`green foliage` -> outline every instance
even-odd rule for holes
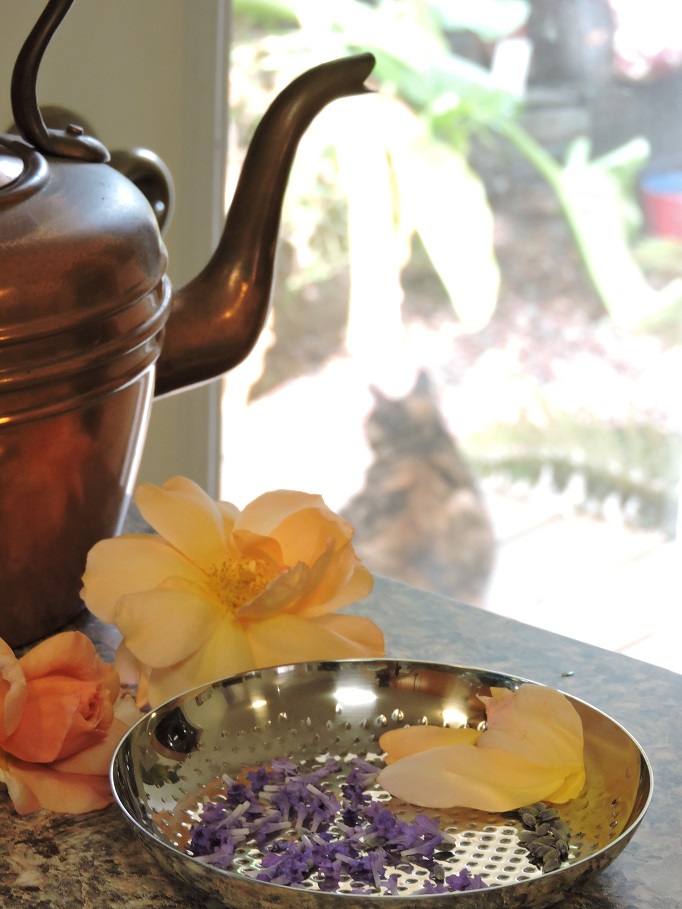
[[[589,142],[584,138],[576,139],[568,150],[563,168],[522,130],[514,123],[507,122],[500,129],[532,162],[554,190],[572,231],[586,270],[608,313],[615,322],[628,329],[652,328],[670,319],[672,313],[679,313],[682,302],[682,279],[675,278],[659,291],[650,286],[632,247],[632,237],[639,227],[640,214],[635,202],[635,177],[649,157],[649,145],[643,138],[636,138],[606,155],[591,159]]]
[[[577,510],[601,513],[610,499],[631,525],[674,533],[677,508],[676,493],[680,478],[679,450],[682,439],[679,433],[670,433],[642,420],[632,420],[605,422],[592,415],[570,413],[545,401],[534,401],[534,416],[522,411],[513,424],[493,422],[477,435],[467,440],[467,454],[478,475],[491,475],[533,487],[549,484],[557,494],[564,493],[577,478],[582,486],[581,501],[575,503]]]
[[[272,74],[279,88],[311,65],[359,51],[373,51],[378,61],[372,78],[380,89],[374,99],[352,99],[353,115],[323,119],[323,129],[312,129],[306,140],[305,165],[294,165],[284,223],[304,269],[324,252],[324,262],[332,263],[345,253],[346,231],[351,270],[358,271],[370,230],[354,241],[353,225],[369,226],[344,214],[343,207],[363,206],[372,228],[377,267],[385,270],[385,289],[375,283],[363,290],[361,282],[351,282],[360,296],[390,295],[409,257],[411,241],[418,235],[465,330],[477,330],[487,323],[497,303],[499,276],[493,248],[493,220],[482,181],[469,162],[471,137],[500,134],[528,159],[553,188],[572,231],[587,272],[611,318],[630,328],[651,326],[680,310],[682,282],[675,280],[660,290],[652,289],[632,251],[632,232],[639,212],[635,204],[634,175],[649,155],[646,141],[637,138],[604,158],[591,160],[587,139],[575,141],[563,165],[552,158],[519,124],[520,100],[498,82],[494,70],[459,55],[452,50],[452,37],[463,32],[475,35],[482,47],[516,33],[529,17],[529,3],[524,0],[333,0],[233,0],[238,23],[247,24],[246,38],[235,41],[235,58],[242,66],[247,49],[260,74]],[[352,140],[366,151],[360,163],[365,179],[342,172],[359,161],[341,148]],[[322,239],[321,218],[335,238]]]
[[[443,31],[452,31],[469,30],[487,42],[498,40],[516,32],[525,25],[529,14],[529,3],[524,0],[469,0],[460,0],[456,3],[451,0],[433,0],[431,6]]]
[[[448,32],[459,27],[447,3],[387,0],[371,5],[354,0],[340,0],[327,4],[309,0],[264,3],[260,0],[235,0],[235,13],[264,30],[274,17],[281,23],[276,33],[236,40],[235,57],[240,61],[245,47],[258,48],[258,66],[284,84],[304,69],[324,60],[360,51],[372,51],[378,60],[372,78],[381,88],[372,99],[353,99],[353,115],[343,122],[355,135],[338,135],[340,115],[324,119],[325,133],[311,128],[301,151],[308,166],[296,162],[288,195],[299,218],[309,222],[304,230],[285,226],[290,237],[295,234],[304,260],[314,258],[306,254],[305,243],[318,242],[307,217],[315,191],[323,193],[322,208],[327,209],[334,188],[315,179],[314,156],[326,171],[333,151],[339,180],[350,208],[362,204],[374,228],[373,245],[386,271],[386,294],[408,260],[412,237],[418,235],[465,328],[473,330],[483,326],[495,309],[500,279],[493,251],[493,221],[482,182],[466,158],[472,133],[515,111],[516,101],[496,85],[485,68],[458,56],[449,47]],[[502,35],[499,22],[515,30],[528,13],[527,4],[497,0],[477,1],[459,4],[467,28],[477,29],[485,40]],[[341,171],[352,165],[341,147],[350,138],[366,150],[361,165],[365,179]],[[358,257],[364,253],[360,242],[354,242],[352,230],[348,240],[351,272],[359,269]],[[335,201],[336,231],[342,226]],[[392,194],[382,191],[388,178]],[[377,286],[366,292],[376,295]]]

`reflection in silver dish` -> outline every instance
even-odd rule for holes
[[[425,877],[416,869],[399,870],[399,896],[354,894],[351,880],[331,892],[320,890],[313,880],[298,889],[254,880],[263,855],[251,846],[243,849],[228,872],[206,865],[190,855],[189,840],[203,805],[224,793],[223,774],[233,775],[276,758],[290,757],[312,769],[331,756],[346,766],[356,755],[381,767],[379,736],[390,728],[421,723],[480,726],[486,718],[478,694],[488,694],[491,687],[515,688],[527,681],[489,671],[409,661],[365,660],[295,664],[252,672],[193,690],[152,711],[127,733],[112,761],[112,785],[117,802],[147,848],[166,871],[198,891],[236,909],[324,909],[365,907],[375,903],[397,902],[402,909],[426,905],[438,909],[460,899],[467,908],[548,907],[618,856],[635,832],[649,804],[653,786],[650,764],[636,741],[614,721],[590,705],[569,697],[581,716],[585,732],[587,783],[580,796],[561,808],[561,816],[572,830],[568,860],[556,871],[543,875],[529,860],[518,839],[522,824],[510,817],[471,810],[425,811],[405,804],[379,790],[372,795],[388,802],[393,813],[410,821],[419,811],[434,817],[454,841],[445,874],[467,868],[484,879],[488,889],[420,896]]]

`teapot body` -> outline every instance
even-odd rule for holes
[[[154,390],[156,364],[171,303],[171,288],[165,273],[165,251],[150,206],[140,207],[142,220],[131,219],[127,196],[138,189],[106,165],[47,160],[13,139],[4,144],[4,162],[12,160],[20,174],[0,188],[0,428],[0,576],[2,587],[0,634],[11,646],[20,646],[56,630],[82,610],[79,592],[85,554],[96,541],[119,532],[142,451]],[[76,179],[79,199],[91,199],[76,215],[68,210]],[[112,204],[97,204],[103,193],[112,193]]]
[[[54,632],[81,612],[80,587],[85,555],[97,540],[119,533],[142,450],[154,385],[154,366],[152,362],[132,375],[112,382],[104,367],[100,377],[93,376],[93,387],[68,407],[40,405],[33,410],[28,402],[20,418],[0,426],[0,526],[4,530],[0,548],[0,577],[2,581],[2,603],[0,607],[0,636],[15,648]]]

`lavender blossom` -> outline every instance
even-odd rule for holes
[[[337,891],[342,884],[356,894],[400,895],[398,867],[420,867],[430,872],[419,893],[438,893],[481,888],[487,886],[479,876],[471,876],[467,870],[447,876],[433,854],[445,838],[436,821],[420,813],[411,823],[394,815],[382,802],[373,800],[369,792],[379,771],[367,762],[354,758],[338,795],[330,788],[328,778],[344,769],[334,758],[312,770],[301,768],[286,758],[246,773],[249,786],[227,778],[225,802],[207,803],[191,836],[191,852],[201,861],[226,869],[231,867],[238,847],[254,843],[262,855],[261,867],[255,875],[257,880],[298,887],[312,879],[321,891]]]

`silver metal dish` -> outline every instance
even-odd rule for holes
[[[398,896],[354,894],[349,883],[332,892],[322,891],[313,883],[299,888],[257,881],[253,876],[263,857],[258,850],[246,847],[229,872],[210,867],[193,857],[189,850],[190,833],[205,802],[215,800],[225,788],[222,777],[287,756],[312,768],[331,755],[344,764],[357,756],[381,766],[378,737],[389,728],[418,723],[479,725],[485,716],[477,696],[494,687],[515,688],[530,681],[485,670],[399,660],[364,660],[296,664],[257,671],[194,689],[148,714],[127,733],[113,758],[111,773],[113,791],[122,811],[163,869],[203,894],[236,909],[337,909],[355,909],[389,901],[402,907],[451,907],[456,900],[466,907],[546,907],[556,903],[593,873],[604,869],[626,847],[649,805],[653,784],[650,764],[637,742],[611,718],[580,700],[569,697],[581,716],[585,732],[587,783],[580,796],[561,808],[561,817],[572,830],[568,860],[557,870],[546,874],[531,864],[519,839],[522,823],[508,816],[468,810],[422,811],[378,791],[373,795],[387,801],[395,814],[409,820],[421,811],[439,819],[440,827],[453,836],[452,869],[457,872],[464,866],[485,880],[487,889],[420,896],[424,880],[412,871],[401,873]]]

